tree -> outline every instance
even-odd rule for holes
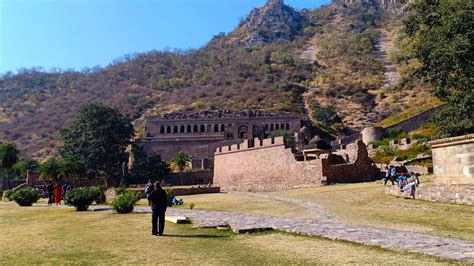
[[[314,111],[314,115],[313,115],[316,120],[322,122],[324,125],[329,126],[337,122],[340,122],[341,120],[337,113],[336,109],[332,106],[326,106],[324,107],[316,107]]]
[[[87,169],[85,163],[80,159],[76,157],[70,157],[61,161],[59,169],[59,176],[71,180],[74,186],[76,188],[75,179],[78,178],[85,176],[87,172]]]
[[[58,159],[53,158],[40,165],[39,170],[40,175],[43,179],[47,180],[51,180],[57,182],[59,179],[61,171],[61,163]]]
[[[133,178],[149,179],[156,180],[160,179],[164,175],[169,173],[170,169],[167,163],[160,158],[162,157],[158,155],[148,156],[143,149],[143,147],[138,144],[134,143],[132,146],[131,150],[133,157],[133,164],[130,171]]]
[[[1,167],[5,169],[6,184],[6,188],[9,189],[11,188],[10,178],[9,173],[11,168],[18,162],[19,158],[18,159],[19,152],[15,145],[10,143],[8,143],[0,145],[0,159]]]
[[[275,130],[277,131],[272,131],[269,136],[269,137],[273,138],[281,136],[285,137],[284,138],[285,144],[285,148],[289,148],[294,149],[296,148],[296,142],[294,134],[291,130]]]
[[[64,144],[60,149],[60,154],[65,158],[73,157],[78,158],[85,163],[88,172],[88,176],[95,177],[100,175],[105,177],[109,186],[116,185],[120,176],[121,167],[125,153],[126,148],[131,142],[134,132],[133,127],[129,118],[124,116],[116,109],[99,104],[86,104],[81,107],[79,116],[73,121],[69,127],[60,131]]]
[[[24,159],[15,164],[13,167],[15,169],[19,172],[21,177],[26,178],[28,169],[29,170],[34,171],[38,171],[39,167],[39,162],[33,159]]]
[[[474,132],[474,73],[473,53],[474,47],[472,30],[474,26],[474,1],[455,0],[449,1],[421,0],[410,5],[409,14],[404,22],[404,32],[408,38],[402,45],[408,53],[402,60],[408,62],[415,60],[421,63],[414,73],[420,77],[426,79],[433,87],[433,94],[446,102],[447,106],[435,115],[434,120],[442,136],[452,136],[470,133]]]
[[[191,161],[191,157],[188,154],[183,151],[180,151],[176,153],[171,160],[171,161],[178,169],[180,173],[181,186],[183,183],[182,175],[184,171],[188,165]]]

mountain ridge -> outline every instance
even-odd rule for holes
[[[21,150],[35,158],[44,158],[55,156],[57,147],[60,143],[58,130],[66,126],[76,115],[81,104],[92,102],[100,102],[117,107],[120,111],[133,118],[136,128],[140,133],[145,117],[160,113],[185,110],[226,109],[234,110],[257,109],[268,111],[288,111],[309,115],[326,106],[334,106],[344,122],[337,130],[349,133],[385,116],[408,108],[413,94],[426,95],[426,90],[404,90],[403,94],[395,90],[379,91],[383,84],[383,61],[374,54],[382,25],[380,17],[384,16],[371,6],[357,3],[346,6],[335,3],[312,10],[297,11],[280,0],[270,0],[263,6],[255,9],[229,34],[218,34],[204,47],[183,52],[155,51],[124,56],[106,67],[72,71],[45,72],[35,68],[21,71],[17,74],[8,73],[0,79],[0,139],[17,143]],[[316,46],[314,60],[300,56],[309,46]]]

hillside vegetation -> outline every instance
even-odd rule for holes
[[[41,160],[56,154],[59,140],[59,129],[67,127],[78,112],[80,106],[86,103],[99,102],[117,107],[120,111],[133,119],[136,129],[140,130],[144,119],[149,115],[180,110],[225,109],[239,110],[252,108],[273,111],[287,111],[311,115],[319,108],[332,105],[342,121],[335,128],[341,132],[350,133],[393,113],[401,112],[422,101],[429,102],[427,87],[420,81],[410,78],[385,90],[380,89],[385,83],[383,62],[376,52],[379,38],[385,32],[393,33],[400,23],[394,13],[378,7],[374,4],[359,4],[349,5],[336,3],[311,10],[296,11],[279,0],[270,0],[265,6],[255,9],[230,34],[219,33],[203,48],[185,51],[152,51],[145,53],[125,55],[105,67],[86,68],[80,71],[64,70],[52,70],[46,71],[41,68],[21,69],[15,74],[5,72],[0,81],[0,141],[14,141],[23,152]],[[311,48],[310,57],[301,56]]]

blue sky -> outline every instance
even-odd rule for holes
[[[47,70],[53,67],[58,67],[63,69],[72,68],[79,70],[83,67],[104,66],[124,54],[169,48],[197,48],[203,45],[214,35],[220,32],[229,32],[235,27],[240,19],[250,12],[251,8],[263,5],[266,0],[0,0],[0,73],[17,70],[22,67],[42,66]],[[286,0],[285,3],[297,8],[314,8],[331,0]]]

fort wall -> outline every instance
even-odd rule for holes
[[[249,147],[248,140],[240,145],[236,145],[223,147],[217,151],[215,155],[214,178],[214,185],[219,186],[224,190],[251,191],[273,191],[301,187],[321,186],[321,175],[322,171],[320,162],[314,161],[296,161],[290,149],[285,149],[282,136],[274,139],[267,139],[255,142],[255,147]]]
[[[219,186],[224,190],[251,191],[273,191],[304,187],[313,187],[331,183],[359,182],[373,180],[378,176],[379,172],[368,157],[364,144],[360,141],[348,148],[346,156],[342,156],[338,154],[325,154],[319,159],[304,161],[297,161],[290,149],[285,149],[283,136],[272,139],[248,141],[237,144],[218,148],[215,153],[214,176],[214,185]],[[340,164],[344,157],[350,160],[346,163]]]

